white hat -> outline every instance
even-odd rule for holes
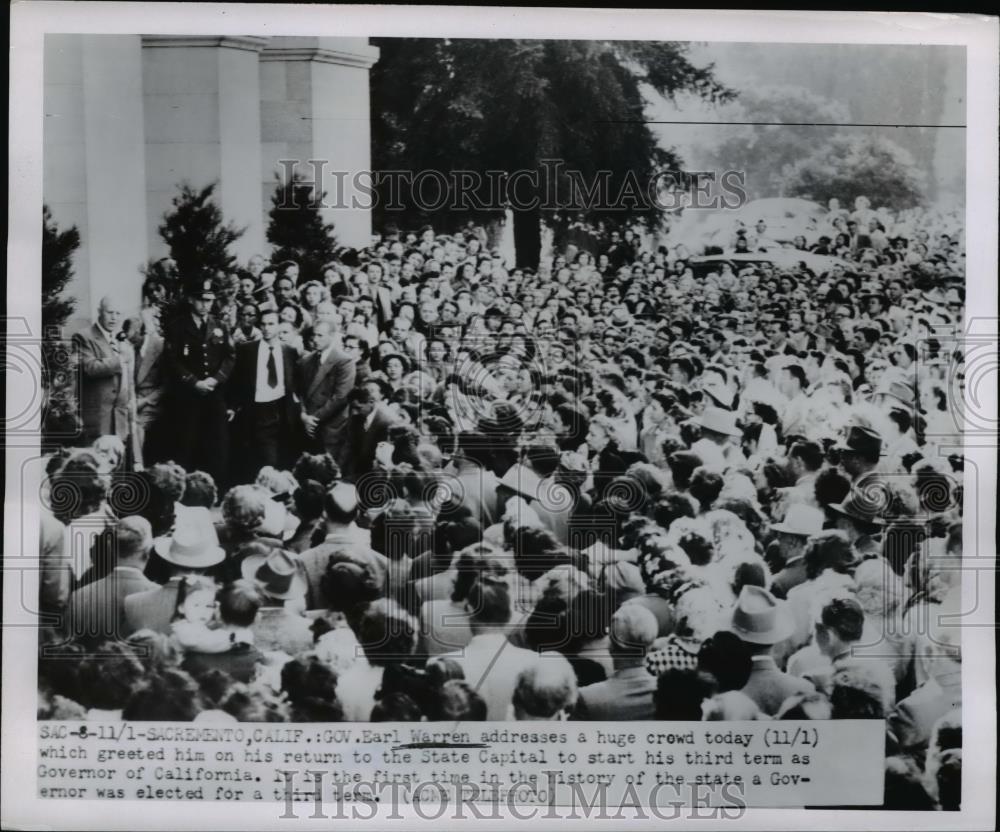
[[[790,506],[782,523],[772,525],[771,530],[790,535],[809,536],[817,534],[822,531],[825,518],[825,514],[822,510],[799,503]]]
[[[731,436],[742,436],[742,432],[736,427],[736,413],[708,405],[700,416],[693,418],[692,422],[710,431]]]
[[[188,507],[183,515],[177,519],[173,535],[157,538],[154,542],[154,549],[159,556],[169,563],[185,568],[202,569],[216,565],[225,559],[225,552],[219,545],[217,534],[208,509],[201,507]]]
[[[500,485],[504,486],[529,500],[537,500],[541,478],[529,467],[520,463],[516,463],[509,468],[500,481]]]

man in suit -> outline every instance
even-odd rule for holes
[[[789,590],[805,582],[808,578],[806,571],[804,555],[810,538],[822,531],[825,520],[825,513],[820,509],[800,504],[793,504],[789,509],[783,522],[772,525],[772,531],[777,533],[777,543],[783,567],[772,579],[771,591],[779,598],[786,598]]]
[[[234,365],[234,347],[226,325],[208,314],[215,297],[211,279],[194,280],[187,288],[189,307],[167,326],[164,342],[164,355],[169,382],[166,410],[169,420],[173,460],[189,471],[199,469],[208,472],[219,486],[230,483],[228,464],[229,435],[224,389]]]
[[[329,585],[323,581],[331,562],[353,562],[366,571],[371,587],[381,596],[385,591],[389,566],[387,558],[371,548],[370,530],[360,528],[356,523],[359,510],[357,492],[353,485],[345,482],[338,482],[329,489],[324,500],[324,518],[326,535],[322,543],[303,552],[299,559],[306,578],[306,610],[327,609],[337,604],[328,594]]]
[[[345,479],[356,481],[372,470],[375,458],[375,451],[378,443],[387,440],[389,427],[394,423],[393,417],[376,402],[372,390],[367,387],[354,387],[348,395],[350,414],[347,431],[347,447],[342,468]]]
[[[345,432],[348,416],[347,394],[353,389],[355,381],[355,361],[334,343],[334,326],[330,321],[318,320],[313,327],[313,343],[316,349],[300,361],[298,371],[298,393],[302,406],[301,420],[306,434],[315,449],[329,453],[342,466],[345,450]]]
[[[119,521],[115,530],[115,550],[116,560],[114,568],[106,577],[86,585],[71,594],[68,607],[70,634],[75,638],[90,644],[123,639],[128,631],[125,615],[125,598],[135,593],[158,589],[157,585],[143,575],[152,544],[152,530],[148,521],[138,516],[127,516]]]
[[[742,589],[734,609],[730,630],[746,644],[751,652],[752,668],[750,676],[742,692],[756,703],[763,712],[771,716],[776,714],[784,701],[791,695],[813,693],[816,688],[808,681],[779,670],[772,653],[774,646],[788,638],[795,628],[794,620],[785,603],[777,599],[767,590],[757,586],[746,585]]]
[[[655,718],[654,693],[658,680],[645,669],[645,655],[658,634],[658,624],[655,616],[645,607],[636,603],[625,603],[612,616],[610,631],[610,650],[615,670],[607,680],[581,687],[573,719],[595,721],[650,720]]]
[[[72,342],[78,354],[82,373],[79,407],[83,428],[82,439],[89,444],[103,435],[116,435],[127,443],[135,413],[135,389],[133,381],[134,354],[130,344],[118,336],[123,314],[118,303],[112,296],[106,296],[100,301],[97,320],[90,328],[73,336]]]
[[[301,421],[300,406],[295,393],[295,378],[298,355],[292,347],[282,343],[279,338],[279,316],[276,310],[264,310],[260,317],[261,340],[240,345],[236,352],[235,366],[228,390],[230,416],[234,421],[235,447],[242,462],[241,481],[252,481],[262,466],[289,468],[293,460],[295,431]]]
[[[137,444],[142,449],[144,465],[162,459],[159,438],[155,431],[162,413],[164,388],[163,357],[164,339],[159,330],[156,307],[149,306],[141,309],[139,326],[134,329],[133,342],[136,357],[135,366],[136,422]]]
[[[383,270],[381,264],[372,261],[367,268],[367,294],[372,299],[377,323],[379,331],[386,332],[393,318],[392,291],[383,284]]]

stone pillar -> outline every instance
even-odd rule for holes
[[[129,35],[47,35],[45,53],[44,197],[61,229],[77,224],[82,242],[74,261],[75,278],[70,289],[78,300],[76,325],[91,317],[101,296],[115,293],[126,311],[138,308],[141,289],[140,269],[147,257],[147,230],[145,220],[145,171],[140,37]]]
[[[371,149],[369,71],[380,53],[363,38],[301,37],[273,37],[260,56],[262,166],[265,215],[271,208],[270,197],[276,185],[275,173],[287,173],[282,160],[297,160],[296,168],[308,182],[321,175],[320,188],[327,191],[326,206],[322,211],[325,221],[334,223],[338,243],[357,247],[369,245],[372,231],[370,206],[355,206],[351,197],[365,198],[365,194],[350,184],[354,175],[371,171]]]
[[[232,249],[241,263],[264,249],[264,224],[260,210],[261,190],[258,172],[261,164],[258,54],[269,39],[265,37],[154,36],[142,36],[142,66],[146,135],[147,222],[154,256],[165,256],[168,252],[157,231],[180,183],[186,181],[197,189],[218,181],[216,197],[225,221],[247,229]]]

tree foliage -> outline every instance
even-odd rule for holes
[[[717,142],[708,154],[711,166],[717,170],[738,170],[746,173],[746,189],[750,199],[785,196],[784,169],[809,155],[815,148],[818,140],[829,134],[830,128],[817,125],[843,124],[851,119],[846,106],[817,95],[802,87],[790,86],[768,86],[741,91],[738,99],[722,108],[720,115],[723,121],[744,123],[711,128]]]
[[[483,177],[483,187],[473,190],[478,199],[435,215],[437,224],[457,228],[470,218],[488,219],[498,200],[491,197],[487,171],[542,171],[545,160],[560,160],[564,169],[549,178],[565,203],[570,193],[566,170],[578,171],[586,182],[605,170],[608,194],[619,194],[632,176],[643,188],[660,169],[677,167],[679,160],[659,144],[643,119],[648,89],[669,98],[690,92],[712,101],[724,101],[733,94],[715,80],[712,67],[698,68],[689,63],[685,44],[656,42],[521,40],[442,40],[395,38],[374,40],[382,55],[372,72],[373,152],[375,170],[468,171]],[[519,207],[538,197],[541,186],[521,179],[515,195],[515,237],[521,264],[537,264],[539,235],[540,210]],[[420,217],[404,187],[399,199],[404,211],[386,210],[389,193],[381,188],[377,220],[411,224]],[[588,211],[592,219],[609,214],[619,221],[638,216],[650,222],[658,218],[656,211],[635,205],[623,211]],[[583,202],[566,207],[589,207]]]
[[[879,136],[849,136],[841,134],[832,137],[807,157],[786,169],[789,195],[807,198],[824,203],[831,198],[837,198],[844,204],[852,204],[855,198],[863,195],[868,197],[873,206],[887,205],[897,209],[913,207],[923,202],[926,190],[926,175],[916,165],[914,158],[908,151],[889,139]]]
[[[230,250],[231,245],[242,236],[246,229],[239,229],[231,223],[224,225],[222,211],[212,199],[217,183],[212,183],[199,190],[184,182],[179,187],[179,194],[172,199],[173,208],[165,214],[158,230],[161,237],[168,246],[178,273],[182,281],[205,275],[213,278],[217,273],[233,271],[237,260]]]
[[[63,326],[75,308],[76,300],[63,294],[73,275],[72,255],[80,247],[80,234],[75,226],[61,232],[53,219],[48,207],[43,205],[42,279],[41,283],[42,295],[42,325],[44,331],[57,330]]]
[[[279,176],[275,190],[271,197],[272,207],[269,213],[270,220],[267,232],[267,240],[275,247],[272,253],[272,261],[294,260],[300,265],[300,282],[308,280],[321,280],[323,267],[333,259],[336,246],[333,223],[325,223],[320,212],[326,193],[318,193],[297,174],[285,181]]]
[[[73,256],[80,245],[80,234],[75,226],[60,231],[47,206],[43,206],[42,269],[41,281],[42,297],[42,386],[44,402],[42,425],[42,442],[44,447],[72,440],[78,432],[76,389],[76,361],[62,330],[76,306],[76,299],[65,296],[65,291],[73,276]]]

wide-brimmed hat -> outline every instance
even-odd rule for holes
[[[792,635],[795,626],[793,618],[784,602],[777,599],[765,589],[752,585],[745,585],[742,589],[734,609],[730,628],[732,632],[745,642],[752,644],[765,645],[777,644]]]
[[[530,500],[538,499],[541,478],[529,467],[520,463],[514,463],[507,471],[501,479],[499,484]]]
[[[817,534],[822,531],[825,518],[824,512],[820,509],[803,504],[794,504],[789,507],[783,522],[771,526],[772,531],[790,535],[795,535],[808,537]]]
[[[716,407],[707,406],[701,414],[690,421],[706,430],[730,436],[742,436],[742,433],[736,425],[736,413]]]
[[[875,430],[862,426],[855,425],[850,427],[847,438],[840,441],[834,446],[835,450],[853,452],[865,455],[873,455],[881,453],[882,438]]]
[[[700,388],[707,395],[721,408],[726,410],[730,410],[735,396],[735,391],[730,388],[719,376],[714,373],[703,378]]]
[[[863,491],[855,488],[840,504],[832,504],[828,506],[829,510],[839,515],[847,517],[862,524],[877,527],[883,526],[886,522],[879,516],[888,509],[889,496],[886,490],[873,485]]]
[[[176,566],[193,569],[203,569],[216,565],[225,559],[225,552],[219,545],[218,537],[208,508],[187,506],[172,535],[157,538],[154,542],[154,550],[164,560]]]
[[[285,600],[305,596],[307,589],[307,581],[300,561],[291,553],[282,549],[275,548],[267,554],[248,555],[241,564],[241,570],[243,577],[256,583],[264,594],[275,599]]]
[[[910,385],[902,381],[894,380],[882,385],[876,389],[876,393],[888,396],[897,400],[907,407],[913,409],[916,404],[916,395],[914,389]]]

